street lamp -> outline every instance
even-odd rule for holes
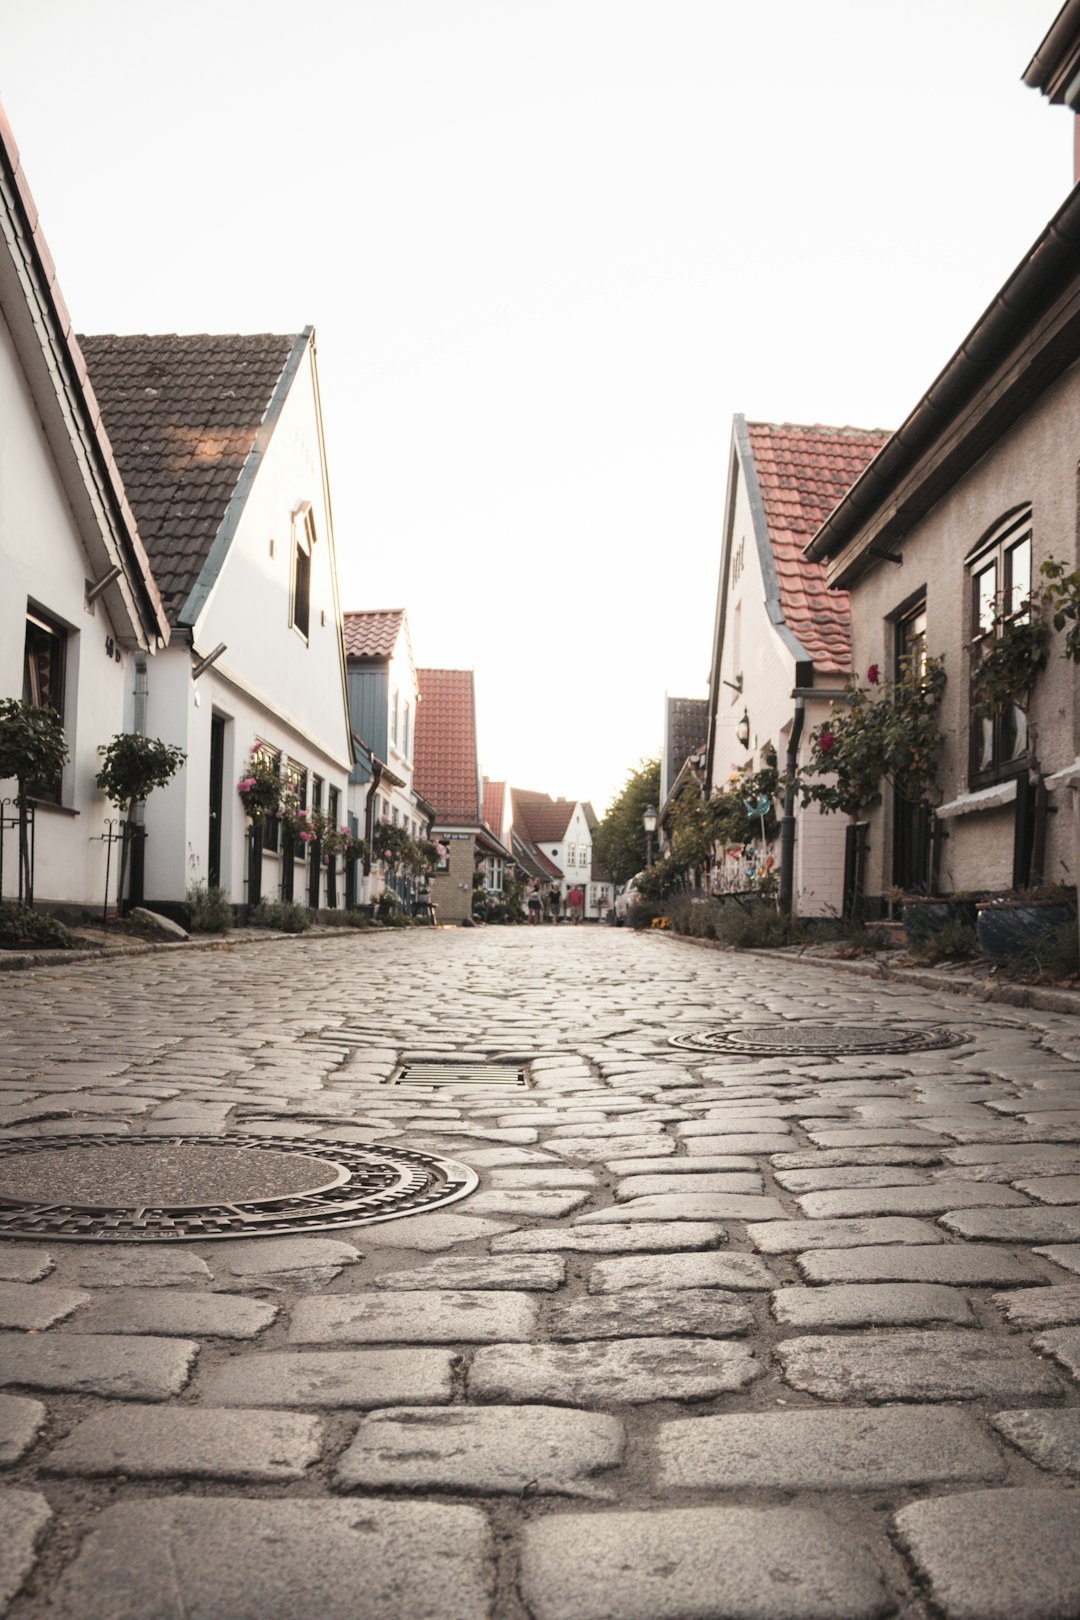
[[[743,714],[736,728],[736,737],[740,744],[745,748],[749,747],[751,731],[750,720],[747,712],[744,707]]]
[[[643,826],[647,841],[647,850],[646,863],[647,867],[652,865],[652,850],[653,836],[656,830],[658,818],[656,808],[649,804],[643,812]]]

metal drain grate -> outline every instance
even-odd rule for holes
[[[670,1038],[669,1044],[688,1050],[762,1056],[851,1056],[863,1054],[918,1052],[959,1045],[968,1039],[967,1035],[952,1031],[824,1024],[777,1024],[773,1023],[685,1033]]]
[[[385,1221],[431,1210],[465,1197],[479,1185],[475,1172],[459,1162],[391,1144],[355,1146],[326,1141],[254,1136],[121,1138],[105,1135],[81,1135],[64,1138],[11,1138],[0,1145],[0,1237],[95,1242],[200,1241],[334,1229]]]
[[[482,1063],[453,1062],[420,1062],[403,1065],[389,1082],[394,1085],[423,1086],[471,1086],[528,1088],[528,1081],[523,1067]]]

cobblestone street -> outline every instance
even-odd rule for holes
[[[0,977],[0,1149],[14,1137],[243,1135],[408,1147],[466,1163],[480,1189],[440,1208],[379,1223],[254,1240],[157,1243],[0,1240],[0,1610],[12,1620],[857,1620],[942,1614],[950,1620],[1069,1620],[1080,1607],[1080,1183],[1080,1025],[1077,1020],[848,975],[827,963],[726,954],[657,936],[566,926],[323,937],[166,952]],[[959,1041],[937,1050],[792,1056],[681,1049],[670,1037],[764,1022],[951,1032]],[[527,1064],[529,1089],[391,1086],[400,1064],[453,1057]]]

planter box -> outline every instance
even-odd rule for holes
[[[975,901],[961,900],[946,897],[912,897],[903,899],[902,921],[905,938],[910,945],[917,948],[924,945],[955,923],[961,923],[975,929],[977,905]]]
[[[1029,901],[1025,902],[989,902],[979,906],[977,921],[978,940],[981,951],[992,960],[1003,961],[1035,954],[1053,934],[1066,925],[1076,926],[1076,912],[1068,903],[1051,901]]]

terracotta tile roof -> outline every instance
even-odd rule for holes
[[[497,836],[501,836],[506,789],[506,782],[492,782],[485,777],[482,786],[482,808],[484,822]]]
[[[891,434],[885,430],[747,422],[747,428],[770,537],[784,620],[822,673],[847,673],[852,663],[848,593],[828,590],[824,566],[803,556],[803,548]]]
[[[514,825],[521,827],[536,845],[560,843],[564,838],[577,802],[564,799],[554,800],[548,794],[512,788]]]
[[[416,671],[420,695],[416,716],[414,747],[414,783],[418,792],[434,807],[438,823],[481,825],[473,672],[468,670],[420,669]]]
[[[83,336],[79,339],[106,427],[170,621],[174,624],[202,569],[296,338],[277,335]]]
[[[343,615],[345,652],[349,658],[360,660],[376,660],[392,658],[405,614],[405,609],[348,612]]]
[[[561,881],[564,876],[562,870],[527,838],[516,830],[512,830],[511,842],[515,860],[531,875],[544,881]]]

